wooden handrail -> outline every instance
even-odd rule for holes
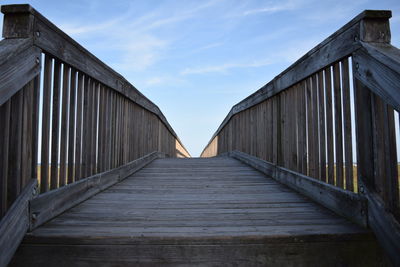
[[[363,42],[385,43],[389,43],[391,37],[388,19],[392,16],[391,11],[385,10],[380,11],[370,10],[365,10],[349,22],[312,49],[281,73],[261,88],[235,105],[234,105],[208,143],[209,144],[234,115],[240,112],[258,104],[301,81],[320,70],[349,55],[360,48]],[[374,30],[382,33],[377,36],[371,36],[368,32],[371,26],[377,24],[379,28]]]
[[[363,12],[301,58],[263,87],[234,106],[223,121],[203,151],[202,156],[207,157],[216,155],[237,150],[266,161],[267,165],[283,170],[284,178],[283,183],[287,182],[288,173],[307,182],[309,177],[331,185],[357,193],[367,200],[367,209],[363,208],[362,215],[356,206],[343,207],[343,212],[321,202],[324,205],[347,217],[353,211],[360,218],[367,218],[367,223],[394,264],[400,266],[400,211],[398,161],[396,147],[400,139],[396,131],[395,114],[400,111],[400,50],[390,45],[391,34],[388,20],[391,16],[391,11],[374,11],[368,10]],[[294,181],[290,186],[301,191],[304,184],[297,185]],[[321,186],[321,194],[328,194],[327,187]],[[353,150],[357,151],[355,163]],[[280,176],[271,172],[271,176]],[[318,197],[317,193],[309,197]]]
[[[0,129],[0,205],[0,217],[2,217],[23,189],[28,179],[36,176],[40,168],[39,184],[41,193],[72,183],[86,177],[122,166],[149,153],[157,150],[173,157],[186,157],[190,156],[174,131],[158,107],[141,93],[123,77],[105,64],[62,31],[29,5],[2,5],[1,10],[4,14],[3,35],[5,39],[0,42],[0,122],[3,129]],[[37,158],[40,150],[41,160]]]
[[[3,34],[3,38],[7,39],[22,38],[27,38],[33,40],[33,45],[54,56],[72,67],[85,73],[100,82],[125,96],[135,103],[150,111],[158,116],[168,129],[179,141],[183,147],[183,145],[163,114],[157,106],[139,91],[121,75],[115,71],[66,34],[31,6],[27,4],[19,4],[15,5],[5,5],[1,6],[1,11],[4,15]],[[186,154],[189,155],[186,149]]]

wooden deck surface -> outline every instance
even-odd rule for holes
[[[244,164],[229,157],[219,157],[206,159],[158,159],[125,180],[98,194],[28,234],[16,255],[14,265],[23,265],[22,258],[29,258],[34,264],[33,253],[44,253],[49,256],[63,255],[63,261],[67,266],[72,258],[79,259],[80,263],[91,263],[101,258],[103,264],[151,263],[185,264],[190,263],[212,265],[226,264],[233,260],[239,264],[275,264],[280,265],[287,260],[302,266],[306,254],[306,265],[312,265],[321,260],[326,260],[331,256],[326,256],[328,250],[332,251],[332,259],[346,259],[351,263],[353,257],[357,264],[373,263],[380,257],[374,239],[370,233],[351,223]],[[360,259],[356,257],[361,250],[367,253]],[[46,262],[37,257],[37,266]],[[80,245],[80,252],[75,248]]]

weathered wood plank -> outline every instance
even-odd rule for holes
[[[14,202],[20,193],[22,185],[22,141],[23,119],[23,99],[24,91],[27,86],[25,86],[23,90],[18,91],[11,99],[10,122],[10,136],[9,141],[12,146],[13,147],[9,147],[9,155],[8,177],[9,177],[7,187],[8,185],[8,196],[7,201],[9,207]]]
[[[53,88],[52,111],[51,121],[52,126],[51,133],[51,169],[50,174],[51,172],[50,183],[50,189],[54,189],[58,187],[59,183],[59,148],[60,116],[60,102],[61,80],[61,62],[54,58],[54,63],[53,68],[54,66],[53,79]]]
[[[6,266],[12,258],[19,245],[26,233],[29,228],[30,221],[29,212],[29,202],[37,193],[37,179],[31,179],[27,185],[22,191],[16,200],[12,205],[4,217],[0,221],[0,266]]]
[[[390,42],[390,31],[388,25],[388,20],[391,16],[391,11],[378,11],[366,10],[315,47],[260,89],[237,104],[232,108],[210,140],[213,140],[234,115],[271,97],[276,95],[313,74],[351,54],[356,51],[361,47],[363,42],[375,42],[386,43]]]
[[[343,135],[342,128],[343,130],[342,117],[342,93],[340,79],[341,79],[340,72],[340,68],[339,61],[333,65],[334,102],[334,110],[335,132],[335,179],[336,177],[335,185],[341,188],[344,188],[343,173]]]
[[[42,116],[42,125],[41,148],[41,159],[40,174],[41,172],[40,181],[40,191],[41,193],[45,192],[49,190],[50,168],[50,130],[51,90],[51,85],[53,66],[52,58],[49,55],[45,54],[44,66],[43,83],[43,93]]]
[[[17,37],[24,38],[32,38],[33,44],[46,52],[51,54],[69,65],[122,94],[145,109],[155,114],[165,125],[170,133],[178,139],[176,134],[158,107],[141,93],[123,77],[105,64],[48,20],[31,6],[27,5],[2,5],[1,10],[5,15],[5,19],[3,33],[3,38],[13,38]],[[19,17],[16,24],[14,17]],[[15,32],[19,32],[18,36],[15,36]]]
[[[228,154],[231,156],[242,161],[256,169],[270,176],[276,180],[288,186],[292,189],[306,196],[337,213],[358,224],[366,227],[367,223],[366,212],[367,206],[365,198],[359,195],[319,181],[306,176],[262,160],[238,151],[235,151]]]
[[[353,154],[352,152],[353,148],[352,139],[351,118],[350,101],[351,103],[350,92],[349,67],[349,63],[348,58],[344,58],[341,63],[342,75],[342,82],[343,104],[343,110],[344,140],[345,162],[345,175],[346,189],[350,191],[354,191],[353,176]]]
[[[77,71],[71,68],[71,81],[70,94],[69,117],[69,122],[68,145],[68,158],[67,181],[68,184],[74,182],[76,178],[74,170],[74,167],[77,162],[76,158],[74,156],[75,154],[77,141],[76,140],[76,131],[77,126],[76,121],[77,111],[76,113],[77,107]]]
[[[36,218],[31,224],[30,229],[32,230],[65,211],[105,189],[118,182],[124,179],[128,176],[142,168],[158,157],[162,157],[160,152],[154,152],[118,168],[83,179],[79,181],[51,191],[41,195],[31,201],[30,214]]]
[[[2,218],[8,208],[8,204],[7,200],[8,196],[8,174],[9,156],[10,124],[11,102],[10,100],[0,106],[0,125],[2,125],[2,129],[0,129],[0,163],[1,177],[0,190],[1,194],[0,203],[1,204],[0,209],[0,218]]]
[[[77,92],[77,97],[76,120],[76,134],[75,167],[75,181],[80,179],[83,177],[82,172],[83,171],[82,166],[82,137],[84,134],[82,131],[83,125],[82,127],[83,117],[83,105],[84,95],[83,91],[84,91],[83,83],[84,79],[82,73],[78,71]]]
[[[67,141],[68,133],[68,115],[70,83],[70,74],[71,68],[65,64],[63,64],[63,70],[62,81],[63,79],[62,87],[62,91],[61,96],[62,94],[61,105],[61,120],[60,125],[61,123],[60,150],[60,155],[59,186],[64,186],[67,182],[67,157],[68,139]]]
[[[318,112],[319,124],[319,166],[320,170],[319,173],[319,177],[323,182],[327,182],[326,171],[326,150],[325,117],[325,94],[323,70],[318,73],[318,108],[319,114]]]
[[[333,119],[332,110],[333,106],[332,101],[332,84],[331,86],[332,76],[331,67],[329,67],[324,70],[325,82],[325,88],[326,104],[325,102],[326,110],[326,121],[327,127],[326,125],[327,147],[327,181],[330,185],[335,183],[334,176],[334,158],[333,137],[334,131],[333,124],[334,120]]]
[[[355,67],[354,75],[376,94],[380,96],[385,102],[393,106],[396,110],[400,110],[400,66],[400,54],[399,49],[394,48],[388,44],[384,45],[382,44],[362,43],[363,47],[353,54],[353,63]]]
[[[0,66],[0,105],[4,104],[8,100],[25,85],[33,79],[39,74],[41,69],[40,60],[41,55],[39,49],[35,47],[31,47],[26,49],[18,54],[14,55],[2,64]],[[1,45],[0,48],[1,51]]]

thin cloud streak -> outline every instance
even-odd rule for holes
[[[259,8],[251,9],[244,12],[243,13],[244,16],[253,15],[262,13],[266,13],[270,14],[283,11],[288,11],[293,10],[299,8],[303,5],[303,1],[298,1],[293,0],[289,1],[279,1],[278,4],[270,4],[270,6],[267,6]]]
[[[226,73],[228,70],[236,68],[254,68],[266,66],[272,64],[272,61],[268,60],[264,60],[266,61],[253,62],[249,63],[229,63],[220,65],[208,66],[196,68],[187,68],[183,70],[180,74],[183,75],[195,74],[216,73]]]

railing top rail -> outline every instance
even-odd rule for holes
[[[6,40],[20,38],[31,39],[34,45],[40,48],[45,52],[57,58],[74,68],[83,72],[107,86],[122,94],[132,101],[158,116],[168,129],[183,146],[177,135],[159,108],[150,100],[139,91],[121,75],[103,62],[51,22],[31,6],[28,4],[17,4],[15,5],[5,5],[1,6],[1,12],[5,15],[3,27],[3,36]]]
[[[253,106],[258,104],[303,80],[318,71],[351,54],[362,47],[362,42],[383,43],[390,44],[391,37],[388,19],[392,17],[392,12],[389,10],[365,10],[312,49],[269,82],[258,90],[235,105],[234,105],[210,140],[205,149],[219,133],[234,115]],[[380,34],[370,34],[378,32]]]

